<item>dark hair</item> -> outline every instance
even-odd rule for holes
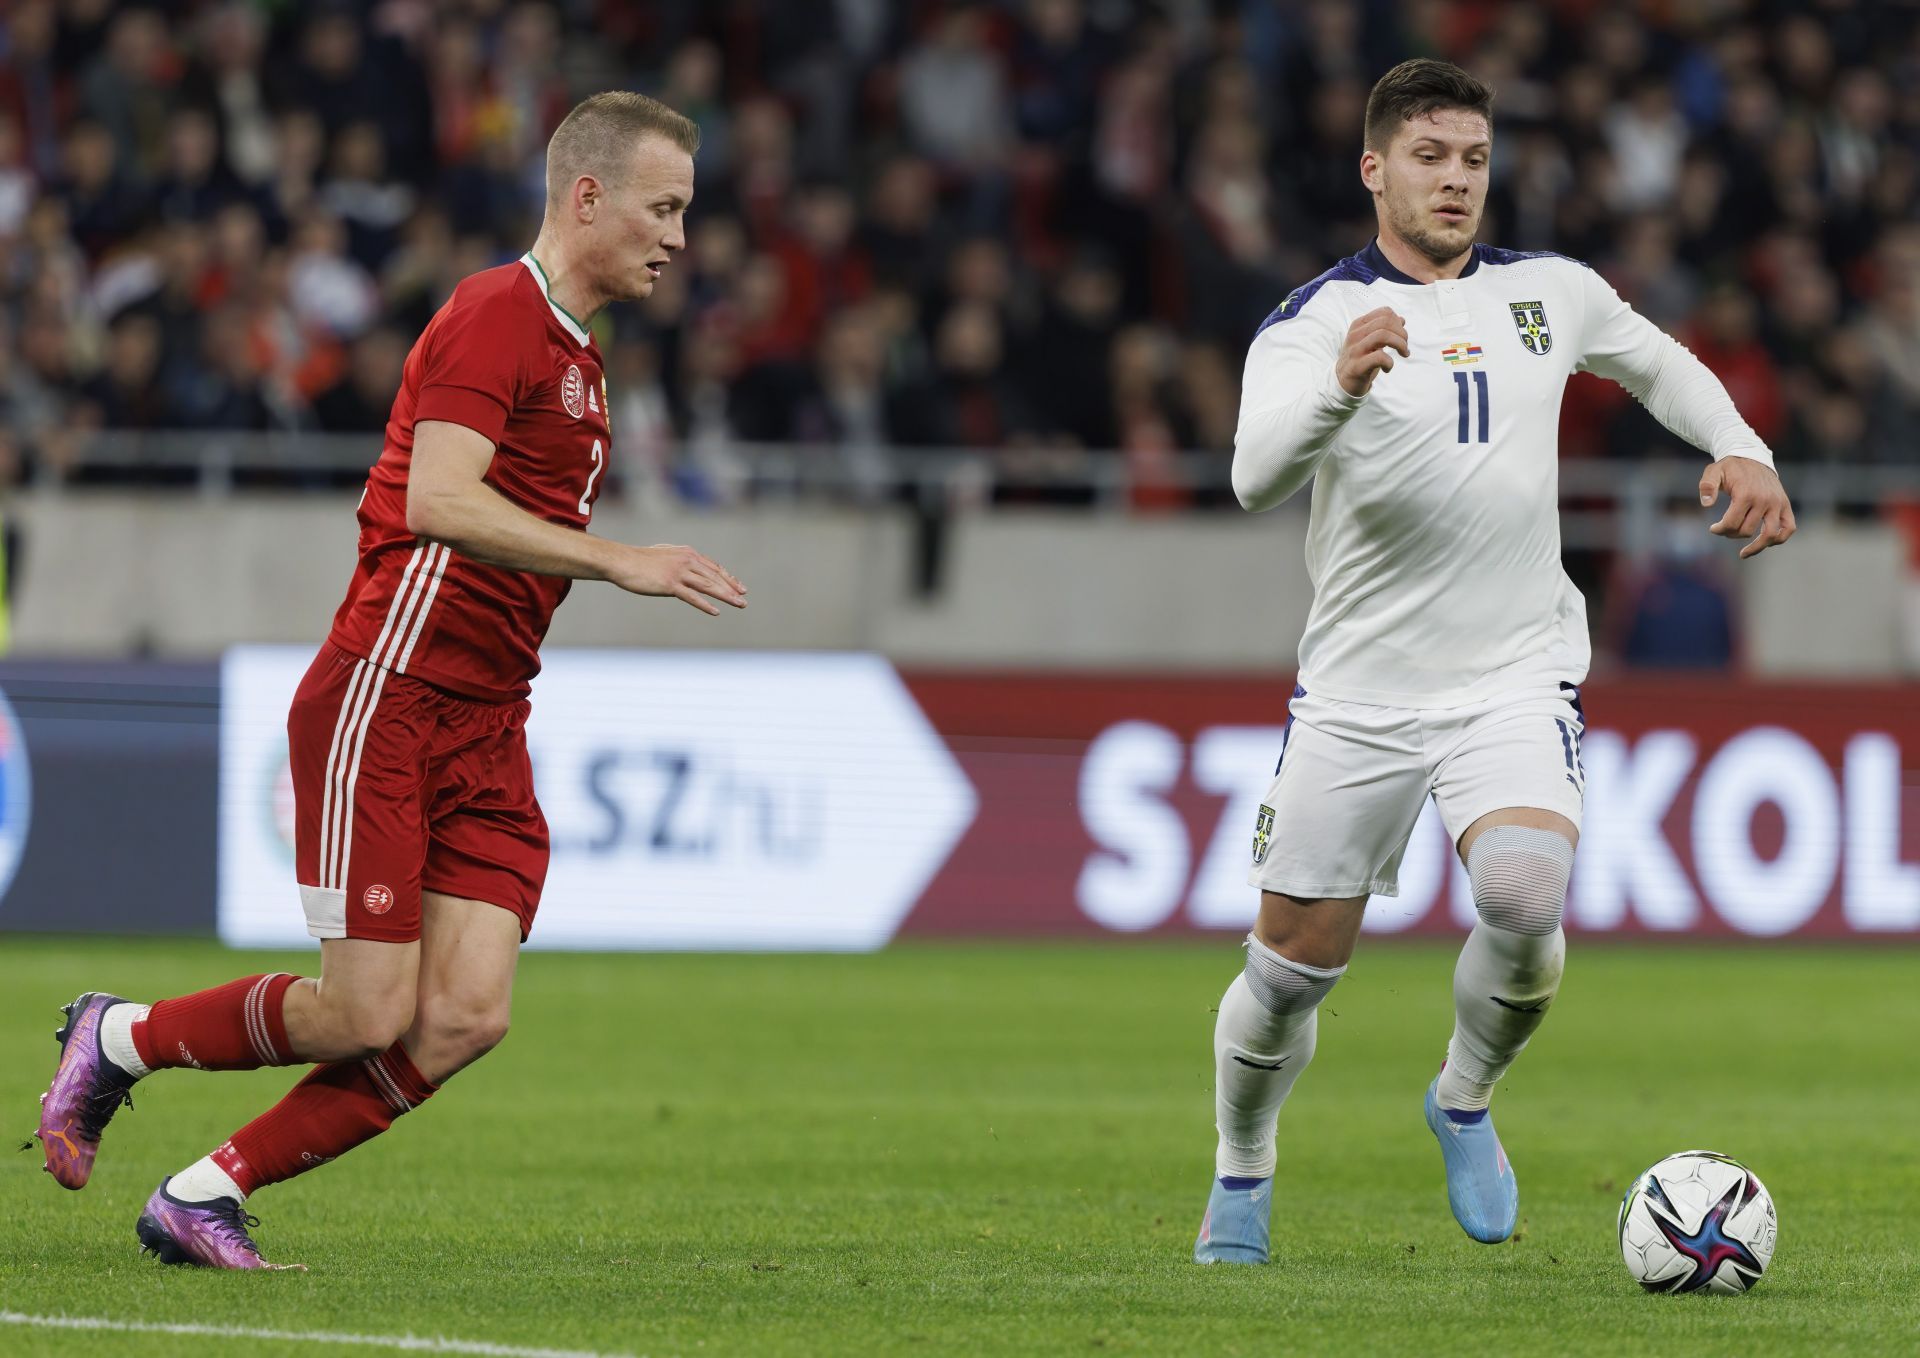
[[[1445,109],[1463,109],[1482,115],[1491,128],[1493,89],[1458,66],[1438,60],[1422,58],[1401,62],[1378,80],[1369,95],[1365,118],[1365,146],[1378,151],[1384,150],[1403,122]]]

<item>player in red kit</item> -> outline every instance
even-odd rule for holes
[[[683,242],[699,133],[690,121],[643,95],[614,92],[588,98],[564,119],[548,144],[546,216],[534,248],[518,261],[464,279],[415,344],[359,509],[359,562],[343,605],[296,695],[287,725],[296,804],[296,868],[309,932],[321,940],[320,976],[258,975],[150,1006],[89,992],[67,1007],[60,1062],[37,1128],[49,1171],[69,1189],[88,1182],[102,1130],[138,1080],[163,1067],[228,1070],[311,1063],[315,1068],[279,1103],[155,1191],[137,1224],[140,1243],[168,1263],[267,1268],[248,1233],[247,1195],[335,1158],[386,1129],[505,1035],[517,954],[533,922],[548,862],[548,832],[534,794],[523,730],[542,637],[573,580],[604,580],[635,594],[678,598],[710,614],[745,605],[745,587],[722,567],[687,546],[631,547],[586,534],[610,448],[602,362],[585,322],[611,300],[644,298]]]

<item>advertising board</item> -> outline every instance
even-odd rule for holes
[[[213,916],[215,800],[219,691],[214,665],[153,662],[9,661],[0,664],[0,930],[45,933],[175,934],[211,932]]]
[[[554,859],[532,943],[552,948],[869,950],[897,936],[1206,934],[1245,931],[1258,902],[1244,882],[1258,807],[1285,739],[1287,679],[896,673],[884,658],[846,654],[554,651],[536,684],[529,740]],[[1627,936],[1920,938],[1920,714],[1901,687],[1746,685],[1718,679],[1619,680],[1586,689],[1586,814],[1566,918],[1570,932]],[[293,877],[284,711],[310,654],[302,648],[240,648],[222,671],[219,933],[235,945],[305,943]],[[1430,805],[1402,862],[1399,895],[1369,904],[1368,931],[1412,935],[1459,932],[1473,920],[1466,878]]]
[[[1911,689],[1894,686],[1748,684],[1717,678],[1616,680],[1584,689],[1586,808],[1566,918],[1571,933],[1729,937],[1920,935],[1920,705]],[[1257,905],[1245,882],[1259,805],[1284,743],[1288,679],[921,675],[909,685],[980,795],[980,814],[905,927],[907,933],[1245,930]],[[1448,933],[1471,926],[1473,905],[1464,874],[1429,803],[1407,848],[1397,897],[1372,900],[1364,927],[1379,933]]]
[[[527,735],[538,793],[552,836],[552,860],[531,944],[551,948],[872,950],[890,939],[975,813],[973,791],[887,661],[869,654],[551,651],[535,684]],[[292,795],[285,734],[286,710],[312,654],[306,648],[252,647],[230,651],[224,663],[219,933],[236,946],[298,945],[308,941],[294,883]]]

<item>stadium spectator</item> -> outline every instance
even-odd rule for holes
[[[661,372],[660,350],[648,339],[631,338],[618,341],[608,355],[608,398],[612,407],[609,421],[615,452],[610,464],[608,492],[639,494],[654,502],[669,492],[676,438],[671,403]]]
[[[868,200],[866,217],[861,234],[861,244],[883,282],[918,288],[932,260],[937,260],[940,251],[936,227],[938,207],[934,174],[926,162],[900,155],[883,166],[875,177]]]
[[[781,262],[788,308],[797,327],[808,337],[818,334],[832,313],[863,300],[873,284],[871,265],[854,235],[858,209],[844,185],[822,181],[802,188],[797,194],[789,229],[768,243],[770,250]]]
[[[52,0],[23,0],[8,10],[5,53],[0,58],[0,103],[22,131],[25,163],[43,182],[58,172],[62,134],[75,112],[72,83],[62,77],[54,61],[57,17]]]
[[[1034,399],[1050,431],[1089,448],[1113,447],[1117,434],[1112,422],[1111,374],[1106,360],[1107,338],[1117,330],[1123,284],[1107,259],[1090,251],[1082,251],[1067,265],[1048,297],[1035,336],[1030,369]]]
[[[411,339],[383,326],[367,333],[353,344],[347,370],[340,380],[319,394],[313,401],[313,413],[319,428],[329,432],[379,432],[385,429]]]
[[[1734,660],[1739,646],[1734,598],[1722,564],[1713,559],[1702,542],[1697,517],[1688,506],[1671,508],[1659,521],[1659,542],[1624,564],[1607,592],[1609,605],[1600,627],[1609,652],[1628,665],[1652,669],[1723,669]]]
[[[343,222],[348,234],[348,254],[365,269],[377,273],[397,244],[400,230],[415,214],[417,195],[411,187],[387,178],[384,140],[377,125],[363,120],[347,126],[334,141],[331,168],[319,194],[321,205]]]
[[[25,150],[19,124],[10,114],[0,110],[0,239],[17,238],[37,192],[36,178],[25,162]]]
[[[975,5],[955,5],[932,21],[928,31],[909,48],[899,65],[900,104],[909,135],[916,149],[947,168],[964,174],[994,169],[1005,155],[1010,136],[1008,91],[1003,60],[988,40],[985,13]]]
[[[126,242],[144,228],[148,198],[136,177],[122,161],[123,151],[113,134],[100,122],[85,120],[74,123],[65,136],[58,189],[65,201],[69,226],[74,241],[91,262],[98,264],[112,247]]]
[[[112,138],[118,162],[135,176],[148,177],[160,171],[179,67],[164,20],[155,10],[129,7],[112,18],[104,50],[89,63],[80,80],[81,106]]]
[[[1710,293],[1686,342],[1724,383],[1742,416],[1771,447],[1779,438],[1785,417],[1781,399],[1780,376],[1774,358],[1759,340],[1757,310],[1750,293],[1729,282]]]
[[[320,209],[306,214],[294,229],[288,296],[296,316],[305,327],[349,338],[365,330],[377,317],[381,299],[370,273],[347,253],[348,236],[342,221]]]
[[[789,435],[798,441],[879,448],[895,441],[886,401],[884,339],[876,317],[862,308],[850,308],[829,319],[807,389],[796,404]]]
[[[982,301],[966,301],[953,306],[938,323],[933,342],[933,370],[927,381],[895,390],[888,425],[898,441],[906,446],[997,448],[1032,438],[1040,429],[1008,367],[1003,323],[992,307]]]
[[[162,356],[160,325],[147,313],[130,311],[122,315],[110,329],[104,367],[82,387],[81,397],[94,406],[96,422],[109,429],[164,429],[174,424],[173,413],[158,380]]]
[[[272,177],[279,156],[262,59],[267,33],[263,12],[243,3],[225,3],[208,13],[201,24],[200,41],[182,82],[182,97],[187,106],[207,110],[217,121],[227,171],[249,187],[262,184]]]
[[[22,419],[15,427],[35,438],[37,447],[52,465],[63,469],[69,459],[55,455],[46,443],[53,434],[81,424],[97,424],[90,411],[81,409],[79,399],[84,381],[81,363],[77,361],[73,330],[58,310],[44,303],[28,311],[19,326],[19,362],[13,386],[12,402]],[[70,444],[63,448],[64,453],[74,451]]]
[[[213,430],[260,430],[283,424],[267,401],[263,379],[263,360],[260,346],[249,329],[248,318],[238,305],[219,306],[206,317],[199,358],[182,387],[177,408],[177,420],[183,427]]]
[[[1019,134],[1026,141],[1070,151],[1076,143],[1083,143],[1093,123],[1104,70],[1110,59],[1103,36],[1089,24],[1082,0],[1029,0],[1023,8],[1013,59],[1013,110]]]
[[[924,3],[626,7],[496,3],[435,13],[407,5],[115,7],[23,0],[9,9],[0,61],[0,307],[9,321],[11,404],[64,412],[82,389],[121,393],[146,324],[121,318],[133,306],[160,328],[159,392],[171,419],[308,428],[340,422],[362,335],[414,335],[460,274],[508,258],[539,206],[541,148],[557,114],[587,88],[628,83],[684,107],[705,133],[690,255],[647,312],[616,309],[599,322],[609,354],[622,344],[699,466],[723,466],[726,439],[807,437],[836,425],[819,392],[826,373],[878,344],[888,437],[1118,448],[1129,438],[1112,377],[1157,353],[1153,412],[1172,443],[1222,449],[1231,439],[1237,363],[1252,327],[1306,272],[1362,243],[1368,207],[1355,177],[1354,105],[1373,75],[1417,46],[1468,63],[1500,87],[1500,134],[1489,226],[1507,246],[1554,249],[1593,261],[1645,312],[1693,339],[1760,432],[1797,456],[1919,462],[1920,99],[1913,96],[1920,18],[1909,6],[1734,4],[1703,24],[1689,10],[1525,4],[1153,6],[1121,0],[928,0]],[[1667,448],[1632,403],[1598,399],[1575,383],[1567,401],[1566,455],[1638,456]],[[22,439],[23,465],[48,475],[63,459],[39,450],[52,426],[42,415]],[[210,329],[244,336],[239,356],[210,348]]]

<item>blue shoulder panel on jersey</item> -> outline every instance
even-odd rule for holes
[[[1263,321],[1256,335],[1277,324],[1299,315],[1318,290],[1329,282],[1350,281],[1366,285],[1382,279],[1416,285],[1416,280],[1397,270],[1379,249],[1376,240],[1359,253],[1343,259],[1331,268],[1295,290]],[[1589,269],[1587,262],[1552,251],[1520,251],[1476,243],[1471,256],[1460,277],[1472,275],[1482,263],[1497,266],[1544,258],[1560,258]]]
[[[1505,265],[1533,259],[1548,258],[1564,259],[1591,270],[1591,265],[1581,260],[1553,251],[1520,251],[1476,243],[1474,250],[1476,261],[1494,265]]]
[[[1256,336],[1274,325],[1297,316],[1320,288],[1329,282],[1350,281],[1366,284],[1374,282],[1379,275],[1363,261],[1359,254],[1341,260],[1334,266],[1293,291],[1281,303],[1263,322],[1257,331]]]

